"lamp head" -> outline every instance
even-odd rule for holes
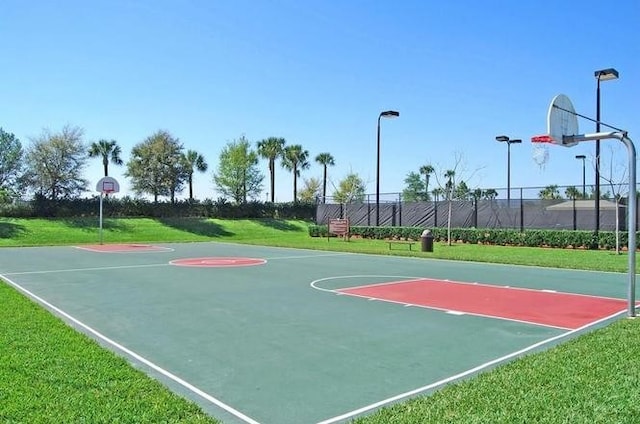
[[[380,117],[391,118],[399,117],[399,113],[398,111],[388,110],[390,111],[385,111],[380,113]]]
[[[582,160],[586,159],[586,156],[584,155],[576,155],[575,158],[578,159],[582,159]]]
[[[513,139],[508,141],[509,144],[515,144],[522,143],[522,140],[520,139]]]
[[[504,135],[498,135],[500,136],[496,136],[495,139],[500,142],[509,142],[510,138],[508,136]]]
[[[593,73],[597,80],[602,81],[617,79],[619,78],[619,74],[617,70],[613,68],[606,68],[608,69],[598,70]]]

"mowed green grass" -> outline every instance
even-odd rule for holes
[[[218,422],[203,412],[199,407],[172,393],[159,383],[132,367],[123,359],[99,346],[96,342],[77,332],[63,322],[23,296],[6,284],[0,284],[0,298],[2,302],[0,309],[0,423],[213,423]]]
[[[620,272],[626,272],[628,264],[627,254],[617,254],[611,251],[536,248],[455,244],[448,246],[444,243],[435,243],[433,252],[420,252],[420,242],[416,243],[409,252],[408,246],[396,245],[391,251],[386,241],[378,240],[352,239],[348,241],[336,238],[313,238],[308,235],[308,223],[303,221],[266,219],[260,220],[221,220],[200,218],[184,219],[162,219],[136,218],[132,219],[108,219],[104,221],[103,239],[105,243],[219,241],[275,246],[376,254],[409,256],[456,260],[473,261]],[[0,247],[9,246],[57,245],[64,244],[94,244],[100,241],[97,218],[65,219],[48,220],[42,219],[12,219],[0,218]]]
[[[357,420],[358,424],[419,423],[626,423],[640,422],[640,320],[623,319],[611,325],[544,352],[530,355],[464,382],[451,385],[430,395],[394,405]],[[172,394],[162,386],[30,301],[7,285],[0,285],[0,422],[56,423],[61,422],[118,422],[122,423],[185,422],[215,422],[194,405]],[[309,238],[306,222],[277,220],[216,220],[200,219],[178,220],[124,219],[105,221],[104,242],[158,242],[219,241],[328,250],[521,264],[625,272],[628,257],[608,252],[463,245],[447,246],[437,242],[433,253],[389,249],[385,241]],[[66,220],[24,220],[0,219],[0,246],[22,246],[68,244],[92,244],[99,240],[96,219]]]

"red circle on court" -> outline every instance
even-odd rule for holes
[[[169,262],[171,265],[191,267],[236,267],[262,265],[267,262],[265,259],[236,257],[203,257],[201,258],[189,258],[173,260]]]

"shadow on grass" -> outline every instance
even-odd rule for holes
[[[4,222],[0,222],[0,239],[9,239],[20,236],[26,232],[25,226],[17,224]]]
[[[220,225],[205,218],[157,218],[157,221],[166,226],[179,230],[188,232],[199,235],[210,237],[234,236],[234,233],[227,231]]]
[[[60,219],[60,222],[69,227],[75,228],[87,231],[94,231],[99,229],[99,218],[93,217],[89,218],[70,218]],[[125,232],[132,230],[132,226],[120,220],[112,220],[107,218],[103,220],[103,224],[102,226],[104,230],[112,230]]]
[[[304,229],[283,220],[264,218],[266,219],[257,219],[253,222],[255,222],[266,227],[282,231],[304,232]]]

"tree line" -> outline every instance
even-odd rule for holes
[[[128,162],[123,160],[123,151],[116,140],[103,139],[90,143],[85,142],[83,128],[65,125],[58,133],[44,130],[39,136],[32,138],[29,146],[25,148],[15,135],[0,128],[0,202],[8,202],[28,194],[49,200],[70,199],[78,198],[88,190],[89,183],[83,173],[89,159],[96,158],[102,161],[104,176],[108,176],[110,165],[127,167],[124,173],[134,194],[151,196],[156,203],[162,196],[174,203],[177,196],[188,188],[188,199],[193,200],[193,177],[196,172],[205,173],[210,167],[200,152],[186,148],[179,139],[167,131],[159,130],[133,146]],[[302,190],[297,190],[301,172],[310,168],[310,154],[299,144],[288,145],[285,139],[280,137],[271,137],[252,143],[242,136],[224,145],[219,155],[218,165],[213,172],[211,180],[222,199],[240,203],[257,200],[262,192],[265,178],[259,167],[259,159],[266,159],[270,182],[269,194],[271,203],[275,201],[275,174],[278,163],[293,176],[293,201],[312,201],[323,200],[327,198],[328,167],[335,165],[335,159],[330,153],[324,152],[315,156],[315,161],[323,167],[322,182],[317,178],[304,179]],[[336,186],[332,196],[349,201],[364,196],[365,184],[358,175],[351,173]]]

